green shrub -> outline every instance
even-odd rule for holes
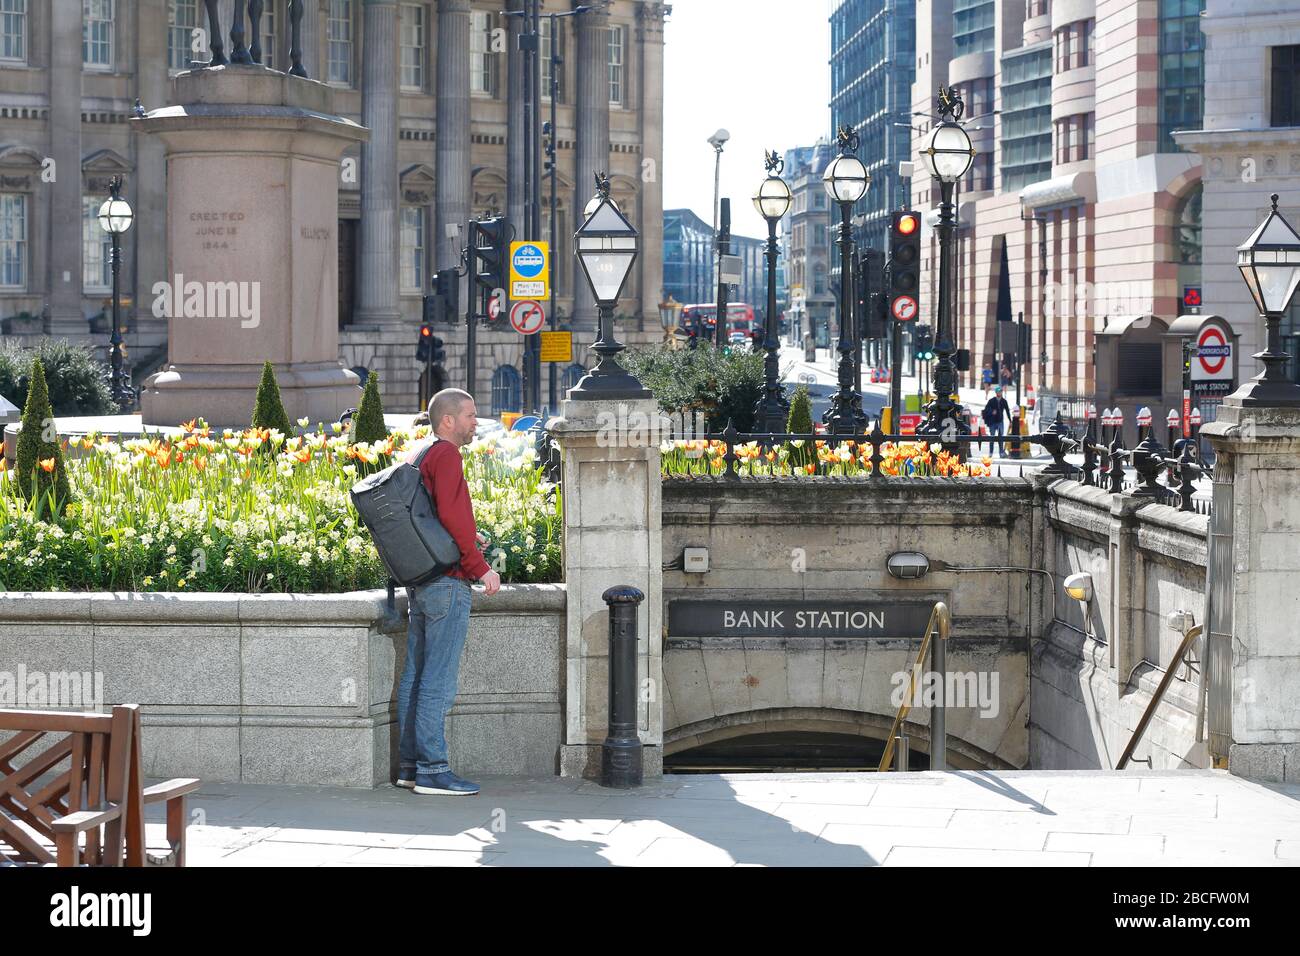
[[[649,389],[664,411],[670,413],[699,410],[705,413],[709,430],[722,430],[729,419],[740,433],[751,431],[755,423],[754,408],[764,392],[764,354],[737,349],[718,350],[707,346],[691,349],[673,350],[661,345],[627,351],[619,357],[621,363]]]
[[[17,489],[24,498],[38,500],[38,514],[47,517],[60,515],[69,498],[69,486],[65,462],[61,452],[58,436],[53,427],[54,415],[50,404],[43,366],[39,359],[33,359],[28,377],[30,382],[22,417],[15,462]],[[53,458],[53,468],[48,471],[40,462],[48,462]]]
[[[0,343],[0,394],[17,405],[30,388],[30,369],[33,358],[39,359],[44,371],[49,402],[55,416],[89,416],[115,414],[119,411],[112,399],[108,367],[97,359],[88,348],[74,344],[65,339],[44,338],[33,347],[25,347],[15,338]]]
[[[293,429],[283,405],[273,367],[271,361],[265,361],[259,384],[251,423],[253,427],[277,430],[287,437],[293,435]]]
[[[379,390],[378,372],[371,371],[368,376],[360,403],[351,423],[349,432],[351,442],[371,443],[384,440],[390,435],[384,421],[384,413]]]
[[[811,413],[811,401],[806,386],[799,385],[792,396],[786,432],[794,434],[812,433],[813,429]],[[809,443],[797,448],[787,442],[791,463],[802,466],[815,461],[815,445]]]

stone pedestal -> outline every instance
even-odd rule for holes
[[[1230,546],[1229,559],[1215,552],[1209,630],[1230,639],[1220,675],[1210,652],[1211,697],[1208,712],[1211,743],[1217,735],[1227,741],[1228,770],[1241,775],[1276,782],[1300,783],[1300,588],[1300,408],[1243,408],[1229,399],[1220,407],[1217,420],[1201,429],[1216,451],[1214,512],[1211,529],[1217,547]],[[1224,695],[1222,708],[1216,708],[1213,691],[1217,682]]]
[[[560,760],[561,775],[599,778],[602,744],[607,733],[609,710],[608,673],[609,632],[608,611],[601,594],[614,585],[632,585],[646,593],[638,618],[638,730],[644,751],[644,773],[647,778],[662,775],[662,582],[660,454],[658,433],[648,432],[645,425],[658,422],[659,410],[654,400],[600,402],[564,400],[561,417],[548,425],[562,447],[564,503],[564,569],[568,596],[566,613],[564,726]]]
[[[169,365],[147,382],[142,401],[144,423],[162,425],[200,417],[215,425],[248,425],[264,360],[274,363],[288,417],[330,422],[360,399],[357,377],[339,362],[337,307],[337,198],[340,157],[348,147],[369,137],[367,129],[332,112],[333,91],[323,84],[255,66],[232,66],[183,72],[174,79],[173,105],[131,122],[162,139],[167,155],[167,281],[152,288],[152,310],[168,318]]]

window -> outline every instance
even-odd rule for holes
[[[609,101],[612,106],[623,106],[626,94],[625,81],[625,29],[621,26],[613,26],[608,29],[608,61]]]
[[[1199,184],[1196,189],[1185,199],[1181,208],[1177,228],[1177,240],[1179,251],[1179,264],[1198,265],[1202,263],[1202,188]]]
[[[821,295],[826,294],[827,288],[826,273],[825,266],[819,263],[814,266],[814,294]]]
[[[500,365],[493,374],[492,385],[492,399],[493,415],[498,416],[505,412],[520,411],[522,406],[520,380],[518,371],[512,365]]]
[[[266,3],[261,21],[261,64],[272,69],[276,44],[275,39],[275,3]]]
[[[27,223],[26,196],[18,194],[0,194],[0,288],[13,289],[26,289],[27,250]]]
[[[1163,152],[1182,153],[1170,134],[1175,130],[1199,129],[1202,123],[1204,96],[1204,37],[1200,29],[1200,13],[1204,8],[1204,0],[1160,0],[1159,149]]]
[[[328,83],[350,86],[352,82],[353,40],[352,0],[329,0],[327,27],[328,49],[327,79]]]
[[[1059,120],[1054,124],[1056,142],[1055,163],[1064,164],[1087,159],[1092,155],[1093,132],[1092,114],[1080,114]]]
[[[99,210],[106,196],[85,195],[83,199],[83,290],[87,292],[107,291],[111,288],[112,266],[111,257],[112,243],[110,234],[102,228],[98,218]]]
[[[425,208],[417,206],[403,206],[401,210],[400,233],[400,286],[402,291],[418,293],[424,289],[425,237]]]
[[[113,0],[83,0],[83,64],[87,69],[102,70],[111,70],[113,66]]]
[[[425,36],[424,7],[411,4],[402,4],[401,9],[401,53],[400,80],[402,91],[421,92],[424,88],[425,60]]]
[[[953,0],[953,58],[973,53],[993,51],[995,32],[995,0]]]
[[[496,17],[494,13],[482,11],[472,11],[470,56],[471,66],[471,92],[482,95],[495,96],[496,88],[496,75],[494,51],[492,49],[492,37],[496,24]]]
[[[1009,192],[1050,177],[1053,155],[1053,128],[1051,116],[1051,86],[1053,55],[1050,43],[1045,41],[1039,45],[1015,51],[1002,57],[1001,190]]]
[[[562,64],[553,63],[553,53],[562,58],[564,46],[564,32],[558,25],[555,37],[551,35],[551,20],[544,15],[540,21],[540,50],[542,74],[542,85],[541,94],[544,99],[550,99],[552,79],[554,77],[558,94],[557,102],[563,101],[564,93],[564,73]]]
[[[1028,0],[1027,7],[1026,18],[1031,19],[1046,15],[1050,12],[1050,6],[1048,0]]]
[[[1270,102],[1270,126],[1275,127],[1289,127],[1300,126],[1300,45],[1270,47],[1271,67]]]
[[[993,187],[992,166],[993,154],[989,152],[980,152],[975,156],[970,169],[962,181],[962,190],[968,192],[992,191]]]
[[[26,0],[0,0],[0,60],[26,61],[26,33],[27,29]]]
[[[192,55],[193,32],[199,25],[199,0],[170,0],[168,11],[168,64],[170,71],[188,71]]]
[[[1056,68],[1054,72],[1059,73],[1089,65],[1092,61],[1094,45],[1093,41],[1094,23],[1091,19],[1076,22],[1060,28],[1053,35]]]

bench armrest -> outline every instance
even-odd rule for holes
[[[178,778],[148,787],[143,790],[143,799],[145,804],[171,800],[191,793],[199,789],[201,785],[201,780],[193,778]]]
[[[122,810],[121,805],[113,805],[103,810],[86,810],[73,812],[57,819],[52,822],[51,829],[54,833],[80,833],[104,824],[121,816]]]

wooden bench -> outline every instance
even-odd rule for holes
[[[13,731],[14,735],[0,744],[0,861],[29,865],[184,866],[185,856],[185,797],[201,785],[198,779],[177,779],[147,788],[143,786],[139,705],[133,704],[115,706],[110,714],[40,711],[0,710],[0,734]],[[145,842],[144,805],[165,802],[168,852],[160,856],[147,852]],[[54,777],[47,776],[66,759],[68,768]],[[46,750],[34,754],[38,741],[50,743]]]

